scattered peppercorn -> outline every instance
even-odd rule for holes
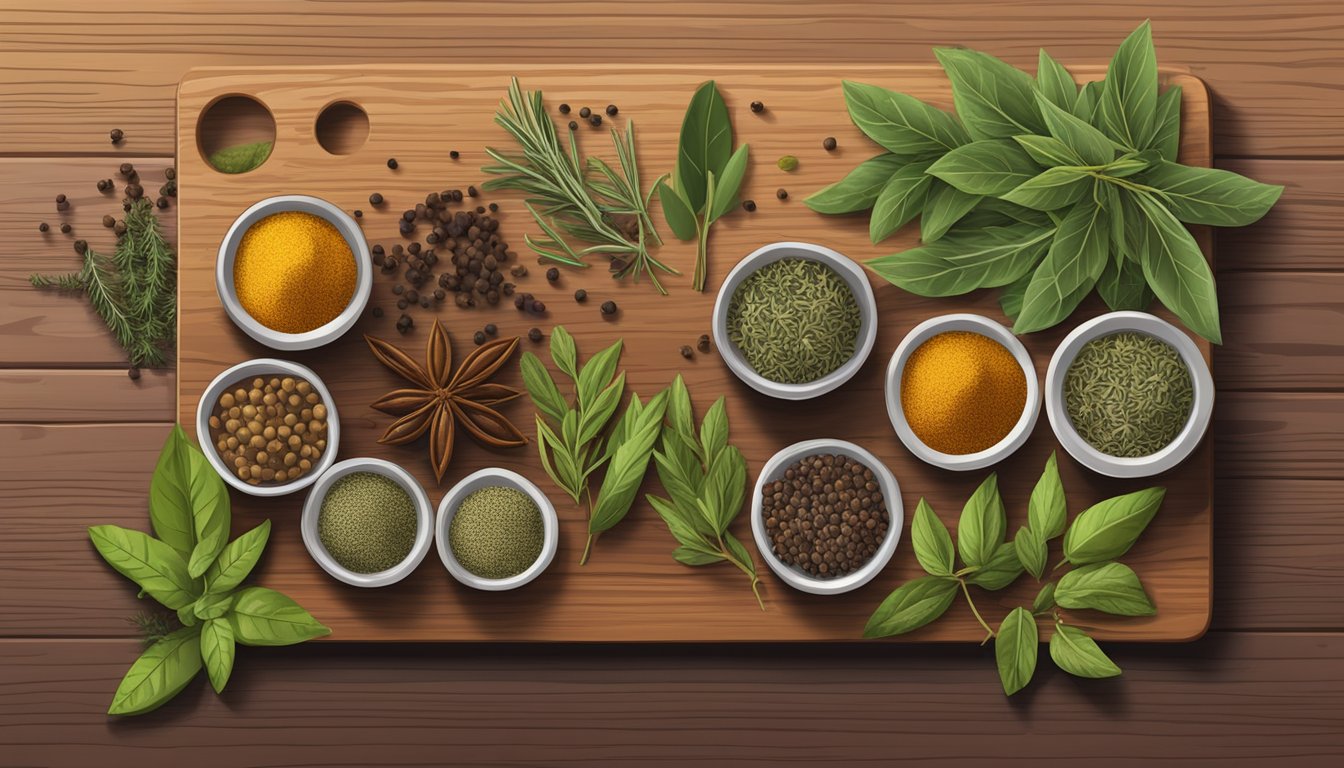
[[[61,234],[69,234],[72,230],[71,224],[66,223],[62,223],[59,227]]]
[[[368,199],[369,203],[374,206],[378,206],[383,204],[384,200],[383,196],[379,193],[375,192],[370,195]]]
[[[615,314],[618,308],[616,303],[611,300],[606,300],[600,307],[601,313],[606,316],[611,316]]]
[[[822,143],[823,148],[828,151],[832,151],[836,149],[837,145],[837,140],[833,137],[826,137]]]
[[[773,552],[781,561],[819,578],[836,578],[857,570],[874,556],[888,534],[889,518],[886,504],[873,470],[848,456],[820,454],[808,456],[786,469],[778,480],[763,484],[761,495],[761,514]]]
[[[115,235],[118,236],[125,234],[126,230],[126,225],[124,220],[117,220],[114,225],[113,230]]]
[[[577,303],[584,303],[587,299],[587,294],[586,290],[582,289],[577,289],[574,294],[574,298]]]
[[[133,366],[127,369],[128,378],[133,381],[140,379],[141,373],[139,368]]]
[[[80,239],[74,241],[73,248],[76,253],[82,256],[88,251],[88,243],[84,240]]]
[[[156,203],[157,208],[161,210],[169,208],[169,202],[166,196],[159,196],[156,200],[155,205]]]
[[[602,119],[601,115],[595,114],[589,118],[589,123],[594,127],[600,127],[602,123]]]
[[[119,173],[124,177],[128,177],[136,172],[132,163],[124,163],[119,166]]]
[[[533,327],[528,332],[528,337],[531,342],[541,342],[543,335],[539,328]]]
[[[448,153],[451,159],[456,160],[460,158],[460,153],[456,150],[452,150]]]
[[[386,163],[388,168],[394,170],[398,168],[398,161],[394,158],[389,158]]]
[[[487,323],[483,329],[485,333],[489,336],[493,337],[497,335],[498,331],[497,326],[493,323]]]
[[[482,345],[486,342],[487,338],[486,334],[482,331],[476,331],[473,336],[474,343],[478,346]]]
[[[547,270],[545,275],[547,280],[553,283],[559,280],[560,274],[558,268],[552,267]]]
[[[362,210],[356,208],[353,212],[354,217],[357,218],[362,218],[363,214]]]
[[[788,192],[783,188],[779,188],[776,192],[776,196],[780,201],[788,199]]]
[[[406,298],[402,298],[397,301],[396,305],[399,310],[404,310],[409,307],[409,303]]]
[[[710,349],[710,338],[708,334],[702,334],[699,338],[697,344],[698,347],[701,352],[708,352]]]
[[[585,119],[590,117],[592,113],[590,108],[585,106],[580,109],[579,113],[580,117],[585,118]]]
[[[742,205],[743,209],[749,212],[753,212],[757,210],[757,205],[755,201],[749,199],[744,201]]]
[[[763,112],[765,108],[761,101],[752,101],[750,104],[750,108],[753,113],[759,114]]]
[[[609,104],[605,110],[606,114],[613,117],[618,114],[618,107],[613,104]]]
[[[135,183],[128,183],[125,188],[125,193],[127,197],[133,201],[141,199],[144,193],[143,187],[139,184]]]
[[[684,345],[680,347],[680,353],[683,358],[689,359],[693,358],[694,354],[692,348],[688,345]]]
[[[49,231],[50,227],[46,222],[41,222],[38,227],[39,232],[45,233]]]
[[[563,103],[559,105],[559,110],[560,114],[564,115],[568,115],[572,109],[568,103]]]
[[[165,178],[168,180],[175,180],[176,175],[174,167],[167,167],[164,172]]]
[[[96,187],[99,192],[105,192],[109,190],[110,184],[110,180],[98,180],[96,183]]]
[[[160,195],[172,197],[176,197],[177,195],[176,181],[171,180],[160,187]]]
[[[491,202],[488,207],[488,210],[492,213],[498,212],[499,208],[497,203]]]
[[[120,129],[114,128],[109,132],[110,140],[113,145],[118,145],[124,140],[124,132]]]
[[[102,223],[105,228],[111,228],[115,226],[116,220],[113,216],[109,215],[105,215],[102,219]]]

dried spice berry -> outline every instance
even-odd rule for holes
[[[698,347],[701,352],[708,352],[711,346],[709,334],[702,334],[699,338],[697,344]]]
[[[497,326],[493,323],[487,323],[483,329],[485,333],[489,336],[493,337],[497,335],[498,331]]]
[[[547,280],[553,283],[559,280],[560,274],[558,268],[552,267],[547,270],[545,275]]]
[[[46,222],[41,222],[38,227],[38,231],[45,233],[49,231],[50,227]]]
[[[63,223],[59,225],[59,229],[62,234],[69,234],[72,230],[72,226],[67,223]]]
[[[757,210],[757,205],[755,201],[748,199],[743,202],[742,205],[743,209],[750,213]]]
[[[826,137],[821,144],[826,151],[832,151],[836,149],[837,145],[837,140],[833,137]]]
[[[763,486],[761,496],[761,516],[775,556],[785,563],[820,578],[836,578],[857,570],[875,555],[887,535],[890,515],[873,470],[849,457],[830,454],[811,455],[786,468],[780,478]]]
[[[585,106],[580,109],[579,113],[580,117],[587,119],[591,116],[592,112],[590,108]]]
[[[763,112],[765,108],[761,101],[752,101],[750,104],[750,110],[754,113],[759,114]]]
[[[383,204],[384,200],[383,196],[379,193],[376,192],[371,194],[368,199],[369,204],[374,206],[378,206]]]
[[[605,316],[611,316],[616,314],[618,308],[616,302],[609,300],[603,302],[600,308],[601,313]]]
[[[600,127],[602,123],[602,116],[597,114],[593,114],[589,119],[589,123],[594,127]]]
[[[533,327],[528,332],[528,337],[531,342],[540,342],[544,336],[539,328]]]
[[[456,160],[460,158],[460,153],[456,150],[452,150],[448,153],[451,159]]]
[[[586,290],[582,289],[577,289],[574,294],[574,298],[577,303],[584,303],[587,299],[587,294]]]
[[[681,346],[679,351],[681,356],[684,358],[689,359],[693,358],[694,354],[692,348],[688,345]]]
[[[570,105],[566,103],[559,104],[559,113],[563,115],[568,115],[571,111]]]
[[[110,140],[113,145],[119,145],[124,139],[124,132],[120,129],[114,128],[109,133]]]
[[[388,168],[394,170],[398,168],[398,161],[394,158],[389,158],[386,163]]]
[[[567,124],[570,131],[575,131],[578,129],[578,125],[576,121],[571,121]]]
[[[783,188],[779,188],[776,192],[776,196],[780,201],[788,199],[788,192]]]
[[[473,340],[475,345],[479,346],[485,343],[487,339],[486,334],[482,331],[476,331],[473,335]]]
[[[606,114],[613,117],[617,115],[619,110],[617,106],[613,104],[609,104],[605,110]]]

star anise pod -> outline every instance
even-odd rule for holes
[[[414,442],[428,431],[430,440],[429,455],[437,480],[441,481],[451,459],[458,424],[482,445],[504,448],[526,445],[528,439],[494,407],[520,396],[521,390],[489,381],[510,358],[518,345],[518,337],[494,340],[474,349],[453,372],[451,343],[442,325],[437,319],[429,335],[424,365],[420,364],[388,342],[366,335],[365,339],[378,361],[412,385],[394,390],[372,404],[373,408],[398,417],[379,440],[381,444],[402,445]]]

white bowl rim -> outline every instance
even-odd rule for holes
[[[369,246],[362,230],[354,219],[342,209],[323,199],[308,195],[280,195],[266,198],[250,206],[235,219],[220,244],[216,260],[215,279],[217,294],[227,314],[234,324],[255,341],[277,350],[294,351],[318,347],[339,339],[356,324],[365,309],[371,293],[373,278]],[[337,228],[350,247],[356,263],[356,286],[349,303],[344,310],[329,322],[315,329],[299,334],[286,333],[269,328],[251,316],[242,306],[237,297],[232,274],[237,248],[244,234],[253,224],[267,216],[286,211],[300,211],[320,216]]]
[[[291,361],[273,358],[255,358],[231,366],[217,375],[203,391],[197,405],[196,422],[197,440],[210,465],[231,487],[249,495],[261,497],[279,497],[308,487],[332,467],[339,448],[340,430],[339,415],[333,396],[319,376],[307,366]],[[298,480],[278,485],[252,485],[242,481],[225,465],[214,443],[209,424],[212,406],[227,388],[245,379],[276,374],[305,379],[315,388],[326,407],[328,428],[327,448],[312,469]]]
[[[951,313],[930,318],[915,326],[902,340],[891,357],[886,373],[884,389],[889,418],[900,440],[916,457],[929,464],[948,470],[967,471],[986,468],[1008,457],[1026,443],[1035,428],[1041,408],[1041,393],[1035,366],[1023,343],[1005,326],[985,316],[971,313]],[[1027,393],[1023,412],[1008,434],[997,443],[984,450],[968,454],[949,454],[935,450],[920,440],[908,423],[901,402],[901,385],[905,366],[913,352],[927,340],[942,333],[957,331],[977,333],[999,343],[1012,354],[1024,374]]]
[[[1208,364],[1191,338],[1174,325],[1149,313],[1133,311],[1118,311],[1104,314],[1080,324],[1056,348],[1046,373],[1046,413],[1052,428],[1059,442],[1074,459],[1099,474],[1119,478],[1141,478],[1165,472],[1183,462],[1202,441],[1211,419],[1215,395],[1215,387]],[[1074,428],[1068,416],[1062,392],[1067,371],[1083,346],[1094,339],[1123,332],[1135,332],[1151,336],[1171,346],[1180,356],[1190,374],[1194,392],[1190,416],[1176,438],[1164,448],[1147,456],[1130,458],[1110,456],[1091,446]]]
[[[339,462],[323,474],[306,499],[301,518],[301,531],[304,544],[310,555],[324,571],[338,580],[356,587],[371,588],[388,586],[406,578],[421,564],[429,550],[433,532],[433,515],[429,499],[419,482],[404,468],[389,461],[370,457],[356,457]],[[411,551],[404,560],[387,570],[369,574],[358,573],[341,566],[322,544],[318,530],[318,525],[322,502],[332,485],[341,478],[359,472],[375,473],[390,478],[408,492],[416,506],[417,532]]]
[[[776,398],[795,401],[813,398],[830,392],[843,385],[863,367],[875,344],[877,329],[877,307],[872,287],[863,268],[844,254],[822,245],[795,241],[781,241],[763,245],[743,258],[733,267],[720,285],[714,305],[711,326],[716,346],[728,367],[739,379],[758,392]],[[752,273],[766,265],[787,258],[802,258],[820,262],[832,268],[847,283],[860,310],[860,325],[854,354],[840,367],[819,379],[801,384],[786,384],[766,379],[751,368],[736,345],[727,337],[727,315],[733,292]]]
[[[499,467],[488,467],[468,475],[451,488],[439,503],[435,523],[438,553],[445,567],[453,577],[465,586],[485,591],[505,591],[520,587],[536,579],[552,562],[558,549],[559,521],[553,504],[537,485],[519,473]],[[531,565],[519,574],[503,579],[491,579],[477,576],[463,567],[452,552],[449,534],[449,528],[458,506],[470,493],[488,486],[508,486],[525,493],[537,504],[543,523],[543,538],[542,551]]]
[[[903,531],[904,508],[898,481],[888,467],[869,451],[851,442],[832,438],[819,438],[797,442],[778,451],[765,463],[754,486],[751,507],[751,528],[757,549],[771,571],[788,585],[803,592],[820,595],[835,595],[852,591],[869,583],[892,559]],[[824,453],[845,455],[858,461],[872,470],[880,485],[888,511],[889,523],[887,535],[876,554],[859,569],[838,578],[820,579],[779,560],[773,551],[773,545],[766,532],[762,512],[762,493],[765,483],[773,481],[786,466],[807,456]]]

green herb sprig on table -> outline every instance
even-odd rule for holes
[[[234,665],[235,645],[272,646],[296,644],[331,632],[290,598],[274,590],[240,586],[260,558],[270,534],[270,520],[229,542],[231,515],[227,488],[198,448],[190,442],[179,425],[174,427],[159,457],[150,488],[150,519],[155,536],[113,525],[92,526],[88,531],[94,546],[107,563],[167,609],[175,611],[180,628],[172,629],[164,617],[146,613],[132,619],[152,643],[128,670],[113,698],[108,714],[135,715],[154,710],[178,694],[204,666],[215,692],[223,692]]]
[[[537,355],[524,351],[521,362],[524,385],[538,412],[536,419],[538,448],[544,470],[579,506],[586,502],[589,512],[588,534],[580,564],[586,564],[595,538],[624,519],[636,497],[660,433],[667,402],[666,390],[645,402],[633,393],[623,414],[608,432],[607,427],[619,407],[625,390],[625,372],[615,373],[623,345],[620,340],[595,354],[580,368],[575,341],[561,325],[552,330],[550,352],[554,366],[574,383],[574,404],[570,405]],[[592,488],[592,475],[605,465],[605,472],[595,497]]]
[[[485,152],[497,163],[481,170],[496,177],[482,184],[484,190],[516,190],[525,194],[525,205],[544,234],[543,238],[525,237],[526,243],[543,258],[572,267],[587,268],[586,256],[599,253],[610,258],[610,270],[616,278],[647,275],[660,293],[667,294],[656,273],[680,274],[650,254],[649,247],[662,244],[647,211],[654,190],[642,191],[637,163],[634,122],[629,120],[626,133],[611,129],[619,170],[597,157],[580,158],[575,131],[569,130],[568,151],[563,148],[552,119],[546,114],[542,91],[523,92],[516,77],[512,79],[506,100],[502,102],[494,120],[515,139],[522,154],[508,154],[489,147]],[[569,239],[583,242],[586,246],[571,245]]]
[[[1283,187],[1262,184],[1228,171],[1178,164],[1181,88],[1159,92],[1157,66],[1149,22],[1145,22],[1118,48],[1104,80],[1078,87],[1068,72],[1042,49],[1035,78],[987,54],[967,49],[934,50],[951,81],[956,117],[907,95],[871,85],[846,82],[843,90],[853,123],[887,151],[861,164],[845,178],[813,194],[805,202],[818,213],[839,214],[870,209],[870,237],[876,244],[919,215],[922,246],[866,262],[875,272],[897,286],[922,296],[954,296],[981,288],[1003,287],[1002,306],[1019,334],[1049,328],[1064,320],[1095,287],[1111,309],[1145,310],[1155,296],[1194,332],[1218,344],[1221,338],[1213,273],[1187,225],[1244,226],[1260,219],[1279,198]]]
[[[677,161],[670,185],[662,180],[656,185],[666,221],[679,240],[697,239],[697,258],[692,288],[698,292],[705,289],[707,274],[707,245],[710,228],[714,222],[737,205],[739,189],[748,167],[749,146],[745,144],[733,150],[733,130],[726,103],[712,80],[699,87],[687,107],[680,133]]]
[[[1079,677],[1096,678],[1118,676],[1121,671],[1086,632],[1066,622],[1059,611],[1088,609],[1121,616],[1151,616],[1157,612],[1134,570],[1116,560],[1132,547],[1160,507],[1166,490],[1155,487],[1105,500],[1078,514],[1070,525],[1067,520],[1066,496],[1053,454],[1030,497],[1027,526],[1020,527],[1012,540],[1006,540],[1006,516],[994,474],[968,500],[958,524],[956,545],[947,529],[924,499],[920,499],[910,533],[917,560],[928,575],[906,582],[888,596],[869,619],[863,635],[871,638],[903,634],[928,624],[945,614],[960,590],[986,634],[985,643],[994,638],[997,664],[1005,693],[1011,695],[1029,684],[1038,659],[1038,619],[1049,620],[1055,629],[1049,644],[1050,656],[1061,670]],[[994,630],[974,604],[968,585],[996,591],[1014,582],[1024,569],[1039,581],[1046,573],[1049,541],[1063,535],[1063,559],[1054,567],[1074,566],[1042,586],[1030,607],[1014,607]],[[960,554],[962,567],[957,568],[956,555]]]
[[[764,607],[753,561],[746,547],[728,530],[741,511],[745,499],[747,472],[746,459],[736,447],[728,444],[729,427],[724,398],[720,397],[705,414],[697,435],[690,396],[682,377],[678,375],[669,389],[666,421],[653,459],[667,499],[650,493],[646,497],[679,544],[672,554],[677,561],[689,566],[700,566],[728,561],[750,578],[751,589],[763,611]]]

